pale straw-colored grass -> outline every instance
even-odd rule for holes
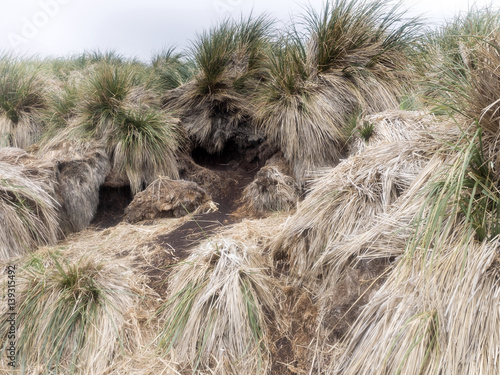
[[[408,188],[432,157],[433,152],[439,148],[439,143],[431,138],[427,139],[423,138],[418,141],[411,141],[396,143],[386,143],[367,148],[361,153],[344,160],[335,168],[326,170],[313,181],[310,192],[304,201],[300,203],[296,214],[289,219],[284,228],[275,239],[271,246],[275,258],[287,258],[290,263],[290,270],[293,277],[309,283],[327,270],[322,269],[320,260],[335,242],[343,242],[370,229],[376,222],[379,215],[385,214],[400,195]]]
[[[427,112],[421,111],[411,111],[389,110],[380,113],[364,116],[354,129],[353,134],[349,142],[349,153],[352,155],[360,152],[369,146],[379,144],[383,142],[393,142],[408,141],[415,138],[421,133],[431,130],[437,121],[434,115]]]
[[[138,297],[128,284],[128,280],[132,275],[131,270],[125,265],[116,261],[106,264],[86,257],[75,260],[68,260],[60,253],[48,250],[46,253],[36,254],[18,263],[16,274],[16,361],[20,368],[38,368],[40,373],[47,374],[55,372],[73,374],[101,374],[120,351],[131,351],[135,345],[135,320],[130,314]],[[2,330],[2,350],[6,350],[8,341],[9,315],[3,313],[1,322]],[[4,313],[8,312],[8,307],[4,307]]]
[[[282,221],[282,217],[273,217],[263,220],[245,221],[219,233],[191,250],[191,255],[174,269],[170,279],[167,299],[159,311],[162,329],[158,338],[160,351],[190,370],[219,374],[248,373],[267,373],[269,364],[268,320],[275,311],[278,291],[274,282],[269,275],[271,269],[258,244],[262,241],[266,241],[273,231],[273,226]]]
[[[54,198],[54,182],[42,172],[38,173],[22,165],[17,165],[6,162],[0,160],[0,257],[4,260],[27,253],[42,245],[52,244],[56,243],[58,232],[58,204]]]

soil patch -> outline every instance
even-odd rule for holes
[[[242,220],[242,219],[232,215],[237,209],[242,192],[245,186],[253,180],[256,170],[252,170],[246,171],[238,166],[234,169],[231,169],[231,165],[225,164],[214,164],[212,170],[221,177],[223,187],[217,196],[211,197],[218,207],[217,211],[204,214],[194,215],[192,219],[177,229],[163,236],[158,236],[158,244],[165,248],[173,250],[177,255],[182,254],[181,259],[184,259],[188,254],[187,250],[195,246],[202,241],[214,234],[216,230],[224,226],[233,224]]]

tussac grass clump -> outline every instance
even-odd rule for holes
[[[303,180],[310,171],[335,165],[341,157],[347,136],[346,121],[355,111],[376,112],[397,107],[398,100],[404,80],[409,75],[403,71],[409,60],[406,49],[415,36],[418,24],[415,20],[403,20],[397,7],[388,9],[381,1],[357,2],[340,0],[327,3],[321,14],[311,10],[305,19],[311,34],[303,38],[298,34],[284,38],[270,48],[267,65],[267,80],[263,82],[256,103],[258,120],[269,139],[279,145],[288,161],[292,164],[296,178]]]
[[[262,16],[255,18],[249,17],[238,22],[226,21],[207,32],[202,33],[193,44],[193,54],[197,73],[189,83],[167,93],[165,98],[166,106],[180,112],[182,123],[191,139],[210,153],[221,152],[228,140],[234,137],[240,132],[253,133],[249,126],[253,118],[253,109],[249,99],[262,74],[263,47],[269,42],[271,21],[267,18]]]
[[[42,245],[54,244],[57,240],[58,228],[58,204],[54,198],[55,194],[53,176],[45,174],[40,166],[33,166],[15,165],[13,160],[9,160],[9,152],[4,150],[17,150],[4,148],[0,159],[0,257],[5,260],[25,254]]]
[[[452,115],[461,132],[454,142],[448,142],[445,151],[448,155],[448,162],[434,172],[433,176],[421,190],[418,214],[411,221],[412,234],[403,245],[392,249],[394,255],[403,255],[383,286],[374,296],[346,337],[347,350],[338,363],[332,365],[330,370],[334,373],[351,374],[380,372],[418,374],[450,373],[457,374],[495,373],[499,371],[498,336],[496,327],[500,319],[498,308],[498,249],[500,193],[498,189],[497,143],[498,139],[498,62],[498,14],[485,10],[473,10],[467,14],[458,18],[443,30],[439,47],[442,58],[437,73],[431,81],[431,99],[440,105],[438,109]]]
[[[77,262],[68,262],[59,254],[49,252],[49,256],[34,256],[26,261],[23,267],[17,271],[18,284],[16,288],[16,358],[19,367],[25,371],[31,368],[36,368],[43,374],[61,373],[70,374],[102,374],[113,359],[120,351],[129,349],[123,340],[123,330],[127,319],[126,315],[133,304],[135,299],[129,288],[122,268],[115,266],[107,266],[83,259]],[[8,332],[9,321],[4,317],[0,322],[3,332]],[[6,334],[2,334],[2,351],[6,350],[8,341]]]
[[[296,178],[302,182],[309,171],[322,167],[331,166],[338,162],[345,138],[341,125],[344,121],[343,108],[354,108],[356,101],[351,92],[344,87],[339,87],[335,94],[320,82],[315,82],[310,80],[304,47],[299,40],[294,39],[283,41],[269,51],[267,71],[269,79],[263,82],[256,100],[256,117],[269,140],[278,145],[291,165]],[[333,97],[340,98],[337,103],[332,102]]]
[[[166,91],[174,89],[190,81],[196,73],[196,66],[194,61],[186,58],[186,56],[181,53],[176,53],[173,48],[169,48],[155,55],[152,60],[153,73],[152,71],[153,80],[156,84],[159,90]]]
[[[272,311],[275,304],[272,281],[266,273],[267,264],[254,245],[249,245],[233,239],[224,237],[210,239],[194,249],[191,255],[174,270],[169,284],[168,299],[159,311],[163,326],[159,338],[159,348],[165,353],[171,353],[173,359],[191,367],[192,371],[210,369],[216,373],[266,373],[269,359],[267,344],[265,311]]]
[[[0,147],[13,147],[26,148],[35,142],[41,134],[44,128],[42,115],[43,110],[46,106],[46,88],[38,70],[31,64],[9,56],[0,57]]]
[[[314,284],[317,277],[326,278],[329,273],[329,267],[324,268],[325,263],[321,259],[328,256],[328,250],[334,243],[345,241],[370,229],[376,221],[378,216],[384,214],[397,199],[410,185],[427,162],[438,145],[431,140],[424,139],[419,142],[383,143],[373,147],[368,147],[361,153],[344,160],[334,168],[325,171],[312,182],[309,193],[294,214],[271,243],[271,248],[275,259],[286,258],[290,266],[290,273],[295,279]]]
[[[160,102],[155,93],[141,84],[141,76],[131,64],[114,65],[102,63],[93,67],[87,74],[87,79],[79,79],[75,100],[72,90],[67,93],[69,103],[61,102],[61,116],[56,116],[63,124],[67,115],[67,126],[55,136],[46,138],[42,149],[48,150],[58,148],[58,144],[69,138],[76,137],[83,141],[97,141],[103,145],[116,175],[125,175],[134,194],[139,192],[160,175],[178,179],[178,170],[175,156],[181,145],[182,138],[176,120],[160,108]],[[56,133],[61,125],[56,120],[53,125]],[[72,105],[76,100],[78,104],[73,109]]]
[[[500,193],[489,163],[482,159],[478,145],[481,139],[480,129],[476,134],[448,146],[453,152],[450,162],[439,170],[425,187],[420,212],[413,221],[413,233],[404,249],[395,249],[394,254],[402,253],[403,257],[384,285],[366,307],[347,339],[347,351],[335,372],[345,374],[371,373],[375,367],[378,371],[423,374],[443,373],[466,374],[494,373],[498,371],[498,336],[495,328],[500,320],[498,308],[498,248]]]

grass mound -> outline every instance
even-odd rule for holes
[[[332,243],[345,241],[368,230],[376,221],[378,216],[388,212],[391,205],[410,185],[431,157],[434,148],[439,146],[428,139],[424,139],[419,142],[386,143],[366,148],[364,152],[346,159],[334,168],[326,170],[313,181],[310,191],[295,213],[276,237],[271,246],[275,259],[286,258],[290,265],[290,272],[294,277],[307,282],[313,281],[319,276],[326,277],[329,269],[322,269],[320,259],[324,257]]]
[[[295,208],[299,198],[299,190],[295,180],[291,177],[284,174],[277,166],[270,165],[262,167],[257,173],[254,180],[250,184],[246,186],[243,192],[242,201],[244,205],[243,211],[257,216],[264,215],[274,212],[287,212]]]
[[[71,91],[62,94],[59,113],[52,122],[52,130],[41,145],[44,151],[61,148],[61,144],[73,138],[77,138],[77,143],[96,142],[103,146],[110,160],[115,184],[120,181],[127,181],[134,194],[142,190],[160,175],[176,179],[180,176],[175,155],[182,145],[182,134],[178,126],[178,120],[160,108],[160,100],[153,90],[144,86],[142,72],[134,64],[113,64],[103,62],[90,66],[85,72],[85,79],[80,77],[75,84],[76,94]],[[64,95],[69,95],[69,98],[64,99]],[[62,123],[67,125],[60,129]]]
[[[56,243],[58,231],[58,204],[55,200],[54,185],[55,181],[34,167],[12,164],[4,160],[17,149],[4,149],[0,158],[0,215],[2,223],[0,227],[0,257],[5,260],[21,255],[33,250],[38,246]],[[9,152],[4,150],[14,150]]]
[[[380,1],[358,1],[337,0],[328,3],[320,14],[310,9],[305,21],[311,32],[305,38],[296,32],[291,36],[284,37],[269,49],[266,73],[268,78],[260,86],[259,94],[256,99],[257,119],[269,139],[280,146],[286,158],[291,163],[296,178],[302,181],[311,171],[336,165],[343,153],[348,134],[347,121],[356,112],[372,113],[396,108],[401,89],[401,83],[406,80],[405,65],[409,60],[405,51],[415,34],[418,23],[413,20],[404,20],[397,7],[389,8]]]
[[[192,371],[210,369],[215,373],[266,373],[269,357],[266,339],[266,312],[272,311],[275,303],[272,281],[266,273],[267,265],[257,248],[229,237],[222,237],[208,240],[195,249],[187,259],[176,267],[170,281],[167,300],[160,310],[160,315],[163,325],[159,338],[159,346],[164,354],[170,353],[175,360],[191,367]]]
[[[243,19],[238,22],[226,21],[199,36],[193,45],[193,52],[197,73],[189,83],[167,93],[166,98],[166,106],[180,111],[182,123],[192,140],[211,154],[221,152],[228,140],[235,136],[240,132],[252,133],[253,129],[249,125],[253,118],[253,109],[248,98],[252,93],[261,75],[263,55],[263,48],[269,40],[270,21],[266,17],[262,17]]]
[[[47,104],[46,95],[46,85],[40,76],[40,72],[35,69],[30,63],[21,61],[12,57],[4,56],[0,58],[0,147],[12,147],[25,148],[37,141],[41,134],[44,127],[43,120],[43,111]]]
[[[122,268],[116,265],[108,266],[84,259],[77,262],[69,262],[59,254],[49,252],[49,256],[32,256],[17,273],[18,285],[16,291],[16,317],[17,329],[16,358],[21,369],[37,368],[43,374],[57,373],[101,374],[120,351],[129,349],[127,340],[123,338],[127,314],[134,302],[134,298],[129,288]],[[0,324],[3,332],[8,332],[9,323],[4,314]],[[8,340],[6,334],[2,334],[2,351],[6,351]]]
[[[500,318],[498,308],[498,246],[500,197],[490,164],[481,158],[481,152],[478,148],[481,140],[479,130],[476,135],[450,146],[455,152],[450,164],[443,166],[428,183],[420,211],[413,221],[413,233],[404,249],[400,249],[403,256],[383,287],[375,295],[365,309],[350,333],[347,342],[347,351],[336,371],[345,374],[370,373],[374,367],[379,371],[427,374],[442,372],[460,374],[491,373],[498,371],[498,354],[495,350],[499,339],[495,328]]]

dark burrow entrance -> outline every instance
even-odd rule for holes
[[[121,222],[125,213],[125,208],[129,205],[133,198],[133,196],[129,186],[116,188],[101,186],[99,193],[99,203],[96,215],[90,225],[98,229],[104,229],[115,226]]]

